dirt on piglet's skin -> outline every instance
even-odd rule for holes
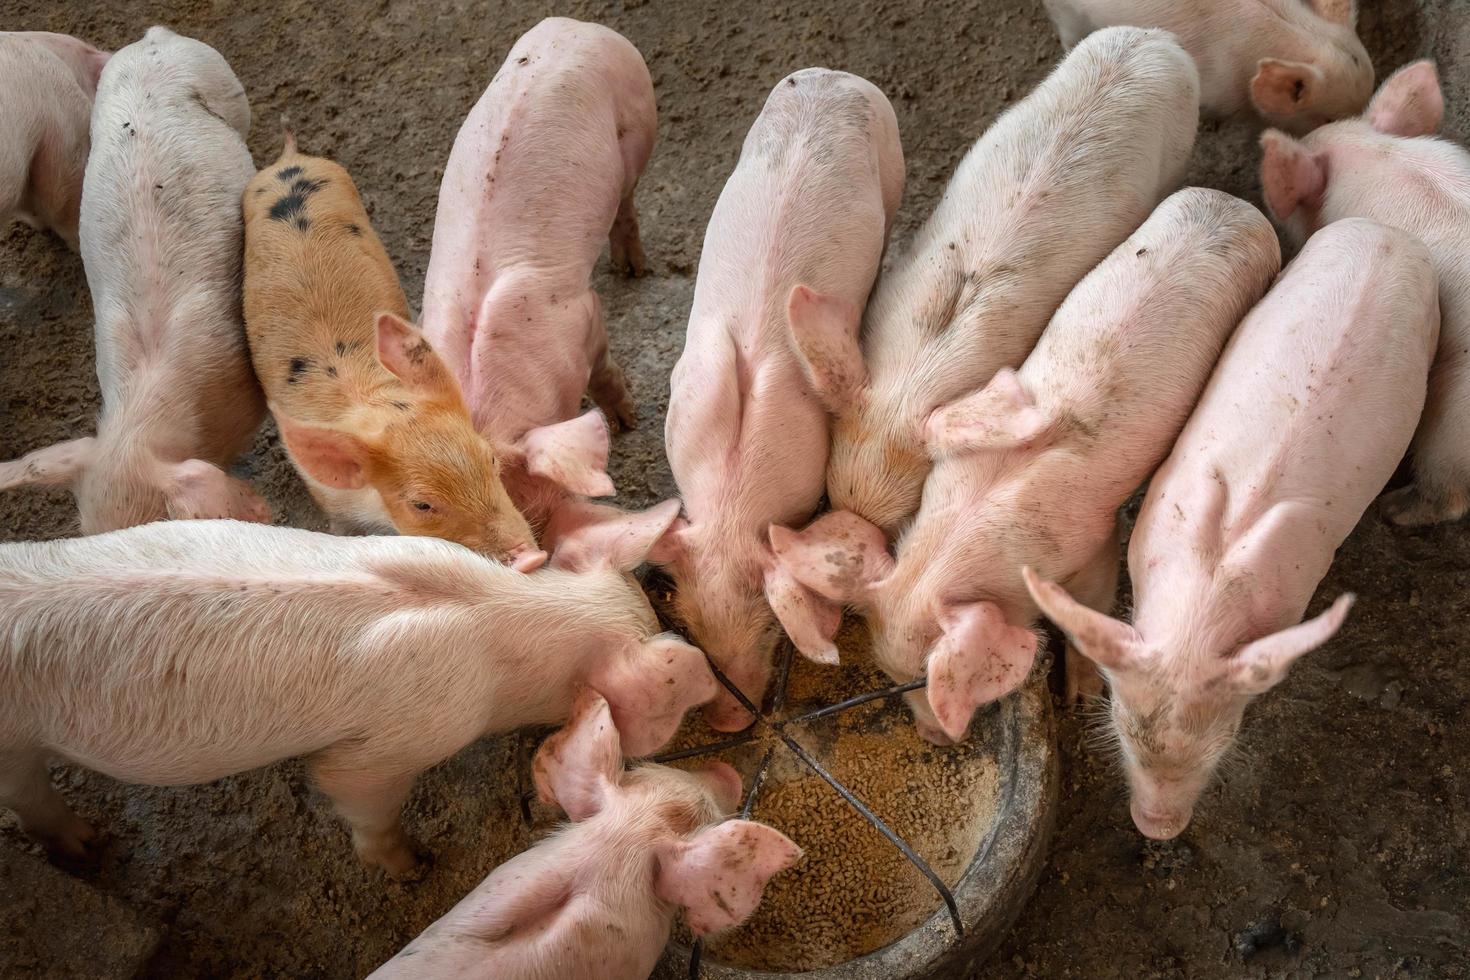
[[[1240,765],[1202,800],[1193,825],[1172,845],[1147,844],[1130,825],[1122,783],[1108,754],[1086,747],[1084,719],[1062,714],[1063,799],[1047,874],[1008,940],[980,978],[1464,978],[1470,975],[1470,641],[1470,526],[1395,531],[1371,510],[1342,551],[1312,611],[1345,589],[1360,595],[1341,637],[1308,656],[1247,714]],[[712,3],[691,0],[468,3],[461,0],[0,1],[5,28],[70,32],[114,50],[159,22],[218,47],[243,81],[255,116],[249,148],[262,165],[279,155],[281,116],[288,115],[305,151],[334,158],[350,170],[415,307],[427,264],[439,178],[458,127],[518,35],[551,13],[603,22],[626,34],[648,59],[660,105],[659,141],[637,197],[651,275],[634,282],[597,270],[613,352],[628,371],[642,424],[614,441],[612,473],[624,505],[648,505],[675,492],[661,451],[669,372],[680,351],[706,220],[768,90],[789,71],[818,64],[853,71],[875,82],[895,104],[907,162],[907,187],[892,241],[899,248],[935,202],[960,155],[1000,111],[1026,94],[1061,53],[1038,0],[884,0]],[[145,976],[361,978],[530,840],[516,800],[535,734],[481,742],[424,775],[406,808],[407,825],[433,859],[420,880],[396,884],[358,866],[342,826],[293,762],[196,788],[142,789],[66,768],[56,774],[61,793],[105,834],[95,858],[66,870],[158,923],[163,938]],[[54,238],[17,225],[0,230],[0,460],[91,431],[97,406],[91,308],[80,260]],[[1470,0],[1375,0],[1359,3],[1359,27],[1380,78],[1413,57],[1437,58],[1446,92],[1445,135],[1470,138]],[[1248,126],[1203,126],[1188,182],[1221,188],[1259,205],[1256,135]],[[267,425],[239,471],[265,490],[280,523],[325,529]],[[75,534],[74,510],[65,491],[0,492],[0,539],[17,540]],[[0,847],[40,853],[2,813]],[[0,975],[9,972],[6,886],[0,881]]]

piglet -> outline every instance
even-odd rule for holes
[[[1373,91],[1373,66],[1356,32],[1357,0],[1043,0],[1065,46],[1070,48],[1091,31],[1116,24],[1166,29],[1176,35],[1199,67],[1201,110],[1213,118],[1231,117],[1252,110],[1269,125],[1302,133],[1326,122],[1359,113]]]
[[[802,534],[773,526],[770,537],[778,557],[796,579],[828,600],[855,605],[868,619],[878,664],[899,683],[927,673],[927,688],[908,695],[922,736],[938,744],[963,738],[975,708],[1008,693],[1025,680],[1036,656],[1038,607],[1028,595],[1020,570],[1027,565],[1068,584],[1091,607],[1108,611],[1114,602],[1118,567],[1116,512],[1165,455],[1203,387],[1227,336],[1277,273],[1280,258],[1276,235],[1260,211],[1221,192],[1188,188],[1167,199],[1140,229],[1087,276],[1068,297],[1019,371],[1001,370],[984,389],[932,413],[924,426],[928,446],[939,461],[925,486],[922,508],[889,557],[881,530],[848,511],[827,515]]]
[[[1246,704],[1282,680],[1294,659],[1325,642],[1340,628],[1353,597],[1345,594],[1312,621],[1300,622],[1337,549],[1393,472],[1409,442],[1419,415],[1438,332],[1436,279],[1429,251],[1409,235],[1366,220],[1349,218],[1314,235],[1266,298],[1244,320],[1169,459],[1154,478],[1133,531],[1128,554],[1135,602],[1132,627],[1074,600],[1062,587],[1029,570],[1026,581],[1034,599],[1077,648],[1103,668],[1111,690],[1111,723],[1121,745],[1137,828],[1150,838],[1171,839],[1187,826],[1199,796],[1236,737]]]
[[[74,250],[78,250],[78,222],[83,180],[90,143],[89,127],[98,78],[110,55],[72,36],[43,32],[0,32],[0,90],[5,93],[0,103],[0,130],[8,135],[0,146],[0,228],[17,218],[34,227],[50,228]]]
[[[82,255],[96,315],[95,343],[102,404],[96,435],[47,447],[0,466],[0,490],[30,484],[71,486],[84,535],[164,519],[224,517],[269,521],[265,501],[222,469],[247,448],[264,414],[264,402],[249,363],[240,309],[241,241],[240,193],[255,170],[243,140],[251,118],[243,88],[220,54],[204,44],[157,26],[108,60],[98,85],[80,219]]]
[[[839,346],[815,365],[842,393],[833,436],[826,489],[834,508],[850,510],[894,536],[917,509],[932,461],[924,441],[924,421],[935,409],[971,394],[1003,367],[1018,367],[1071,287],[1136,228],[1183,176],[1198,124],[1198,80],[1192,60],[1166,32],[1113,27],[1086,38],[1032,94],[1002,115],[961,161],[939,204],[906,251],[880,279],[866,313],[861,353]],[[845,371],[843,366],[865,360],[866,372]]]
[[[1355,215],[1402,229],[1428,246],[1438,274],[1442,328],[1424,412],[1412,445],[1414,483],[1386,495],[1382,511],[1395,524],[1418,525],[1459,519],[1470,511],[1470,314],[1470,153],[1460,146],[1432,136],[1441,121],[1444,103],[1433,63],[1417,61],[1386,80],[1363,117],[1323,127],[1299,142],[1275,131],[1263,135],[1262,181],[1267,205],[1297,243],[1329,223]]]
[[[695,937],[740,924],[756,909],[768,880],[800,859],[802,851],[778,830],[744,819],[722,819],[740,803],[741,777],[723,762],[693,773],[654,764],[623,771],[619,733],[605,700],[590,690],[578,699],[568,725],[545,742],[533,762],[535,783],[541,800],[560,805],[574,823],[494,870],[477,888],[370,976],[375,980],[429,977],[494,980],[642,980],[651,973],[669,937],[676,910],[681,908]]]
[[[407,303],[390,260],[374,231],[350,174],[333,161],[301,154],[289,133],[281,158],[254,176],[244,193],[245,250],[244,311],[253,362],[289,455],[336,532],[392,532],[443,537],[530,571],[545,562],[527,522],[509,498],[499,476],[500,460],[473,426],[457,382],[422,335],[408,323]]]
[[[807,68],[777,83],[746,139],[739,163],[717,203],[705,237],[684,354],[674,369],[666,428],[667,453],[688,520],[666,538],[654,558],[666,562],[676,587],[676,611],[697,642],[752,701],[759,703],[770,675],[776,634],[770,606],[808,603],[806,591],[777,566],[765,537],[768,525],[807,522],[822,497],[829,438],[828,407],[837,407],[863,369],[856,345],[859,322],[902,191],[904,165],[894,111],[879,89],[855,75]],[[739,730],[752,720],[732,695],[724,691],[705,713],[715,729]],[[828,352],[847,350],[851,358],[835,371]],[[820,631],[828,637],[838,626],[834,616]]]
[[[701,652],[660,630],[645,596],[624,571],[637,565],[668,523],[656,522],[574,571],[544,570],[529,576],[448,542],[428,537],[344,537],[225,521],[160,523],[90,538],[0,546],[0,804],[18,812],[23,828],[57,849],[77,853],[91,832],[64,804],[46,775],[48,756],[86,766],[126,782],[163,785],[198,784],[295,756],[306,756],[309,773],[350,826],[359,857],[396,874],[415,863],[398,815],[418,773],[483,735],[566,720],[578,686],[588,684],[606,697],[630,755],[651,753],[672,736],[687,709],[712,699],[716,686]]]
[[[443,178],[423,301],[422,330],[462,386],[475,427],[503,453],[503,478],[512,498],[548,549],[564,538],[616,534],[627,518],[621,511],[579,499],[612,495],[615,489],[605,470],[608,454],[607,425],[597,410],[578,415],[584,392],[619,425],[634,424],[634,407],[622,372],[609,353],[601,306],[589,280],[605,239],[610,242],[613,263],[640,273],[644,267],[633,192],[653,147],[656,128],[654,91],[647,67],[635,46],[609,28],[562,18],[549,18],[521,37],[458,132]]]

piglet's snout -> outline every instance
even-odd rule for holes
[[[722,688],[714,701],[705,705],[703,710],[705,719],[711,728],[721,732],[739,732],[749,727],[754,722],[754,718],[740,703],[734,696]]]
[[[524,547],[512,550],[510,557],[510,565],[519,572],[527,573],[537,570],[546,563],[548,557],[546,552],[532,547]]]
[[[716,762],[700,770],[699,773],[706,783],[723,813],[731,813],[739,806],[743,793],[743,782],[738,772],[731,765],[721,762]]]
[[[1174,808],[1146,806],[1135,799],[1130,806],[1133,821],[1140,832],[1151,839],[1160,840],[1168,840],[1177,837],[1188,825],[1192,816],[1192,807]]]

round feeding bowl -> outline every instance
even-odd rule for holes
[[[802,847],[806,855],[796,866],[772,879],[754,916],[740,927],[698,944],[679,926],[653,976],[659,980],[797,977],[826,980],[965,977],[997,947],[1037,883],[1052,828],[1057,790],[1057,768],[1050,700],[1043,671],[1037,671],[1019,691],[978,712],[965,744],[940,748],[920,740],[902,694],[924,683],[895,686],[871,664],[862,625],[849,623],[838,638],[845,665],[836,669],[809,664],[783,646],[775,683],[755,726],[736,737],[711,731],[698,716],[689,720],[660,760],[679,766],[698,766],[717,759],[732,763],[744,778],[746,794],[741,815],[775,826]]]

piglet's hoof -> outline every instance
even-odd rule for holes
[[[390,877],[404,881],[421,879],[427,870],[427,864],[419,861],[410,839],[405,834],[398,834],[391,839],[379,842],[359,844],[357,849],[360,858],[366,865],[379,868]]]
[[[1465,507],[1454,502],[1430,498],[1423,494],[1416,484],[1391,492],[1381,499],[1381,511],[1389,522],[1395,525],[1408,527],[1428,525],[1457,519],[1465,514]]]
[[[88,856],[88,844],[96,839],[97,834],[94,828],[79,817],[72,816],[64,826],[52,829],[35,829],[30,831],[38,838],[49,853],[59,857],[74,859],[82,859]]]

